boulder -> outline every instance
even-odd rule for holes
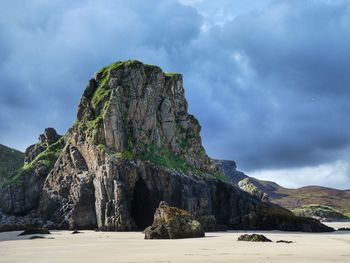
[[[293,243],[293,241],[283,240],[279,240],[275,242],[278,243],[284,243],[289,244]]]
[[[202,225],[198,221],[194,220],[192,216],[186,211],[178,208],[169,206],[165,202],[161,202],[154,216],[154,220],[153,225],[145,229],[145,239],[170,239],[193,238],[204,237],[205,235]]]
[[[30,228],[28,229],[27,229],[18,235],[19,236],[27,235],[42,234],[51,234],[49,230],[44,228]]]
[[[257,234],[245,234],[243,235],[242,235],[238,237],[238,241],[242,241],[259,242],[272,242],[271,240],[267,238],[263,235]]]

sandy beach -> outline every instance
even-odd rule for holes
[[[207,233],[205,238],[174,240],[144,240],[144,235],[140,232],[104,232],[84,231],[80,234],[72,235],[70,231],[52,231],[52,235],[47,235],[47,239],[41,239],[29,240],[29,236],[17,237],[19,231],[0,233],[0,263],[26,262],[30,263],[77,262],[101,262],[105,263],[128,262],[244,262],[350,262],[350,232],[320,233],[316,234],[269,231],[253,232],[263,234],[275,242],[271,243],[263,243],[241,242],[237,241],[238,236],[243,233],[254,233],[242,231],[221,232]],[[350,227],[350,223],[331,223],[332,227]],[[293,241],[293,244],[275,243],[280,239]]]

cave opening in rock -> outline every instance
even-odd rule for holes
[[[144,229],[152,224],[155,210],[154,204],[153,204],[150,191],[147,187],[143,179],[140,179],[136,182],[133,196],[131,213],[132,217],[134,220],[136,225],[139,230],[144,230]]]

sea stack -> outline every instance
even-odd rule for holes
[[[88,83],[78,107],[76,120],[59,142],[65,146],[59,152],[58,158],[43,183],[39,200],[34,207],[42,219],[49,222],[59,229],[97,229],[111,231],[124,231],[143,230],[152,224],[155,212],[160,202],[165,201],[171,206],[188,211],[195,219],[212,218],[215,224],[234,229],[275,229],[293,231],[332,231],[317,220],[294,216],[290,211],[269,203],[241,190],[225,177],[215,163],[207,155],[201,143],[200,132],[201,128],[196,118],[188,113],[181,74],[165,73],[157,66],[147,65],[137,61],[123,61],[114,63],[98,71]]]

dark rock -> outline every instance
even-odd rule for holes
[[[237,166],[235,161],[231,160],[213,160],[213,161],[215,164],[226,177],[230,179],[235,185],[238,185],[238,182],[246,178],[248,178],[248,175],[244,174],[244,173],[237,170]]]
[[[70,234],[79,234],[83,232],[77,231],[79,230],[75,230]]]
[[[27,229],[23,232],[18,235],[19,236],[27,235],[42,234],[51,234],[49,230],[48,229],[40,228],[29,228],[31,229]]]
[[[172,206],[186,210],[196,218],[214,217],[216,226],[226,226],[233,229],[273,229],[297,231],[332,231],[317,221],[296,217],[281,208],[277,208],[234,186],[207,155],[201,143],[200,132],[201,128],[194,116],[188,114],[181,74],[166,74],[157,66],[146,65],[137,61],[116,62],[100,70],[89,82],[78,107],[77,119],[64,137],[57,138],[57,133],[50,129],[45,131],[36,147],[32,147],[27,153],[28,164],[20,171],[18,184],[0,190],[0,205],[8,214],[25,215],[33,211],[38,211],[44,222],[51,221],[58,229],[96,229],[114,231],[142,230],[151,225],[154,213],[160,201],[165,200]],[[213,229],[214,223],[212,219],[206,221],[207,227]],[[164,229],[160,228],[158,232],[162,234]]]
[[[44,145],[37,143],[39,144],[34,144],[28,147],[25,152],[25,163],[29,163],[33,161],[36,157],[37,156],[44,151],[46,147]]]
[[[286,231],[292,231],[315,232],[332,232],[336,230],[323,224],[319,221],[315,219],[311,218],[294,216],[290,211],[284,208],[272,204],[268,204],[264,203],[264,205],[261,209],[258,214],[259,219],[257,223],[257,229],[264,229],[269,230],[280,229]]]
[[[54,128],[47,128],[43,131],[45,132],[39,136],[39,140],[40,144],[44,144],[44,145],[48,146],[56,142],[60,137],[60,134],[59,136]]]
[[[154,220],[153,225],[145,229],[145,239],[172,239],[189,238],[193,238],[204,237],[205,234],[201,225],[198,221],[194,220],[192,216],[187,212],[183,210],[173,207],[168,206],[165,202],[161,202],[154,216]]]
[[[216,220],[214,215],[210,215],[208,216],[201,216],[196,218],[197,221],[201,223],[205,232],[210,232],[223,231],[227,231],[227,226],[225,225],[220,225],[216,223]]]
[[[45,239],[45,237],[41,236],[32,236],[28,238],[31,240],[34,239]]]
[[[172,206],[187,210],[197,218],[208,216],[214,216],[217,225],[224,225],[236,229],[266,229],[322,231],[331,230],[315,221],[310,221],[295,217],[283,210],[284,216],[280,216],[278,209],[265,212],[272,205],[262,203],[260,199],[249,194],[226,182],[214,162],[210,160],[201,144],[199,123],[192,115],[188,114],[181,74],[164,74],[159,67],[146,65],[136,61],[116,62],[100,70],[89,83],[82,97],[78,110],[77,120],[65,136],[68,143],[45,182],[40,204],[40,210],[43,217],[55,222],[59,228],[98,229],[112,231],[142,230],[152,224],[153,215],[160,201],[165,200]],[[158,229],[161,234],[163,229]]]
[[[29,227],[33,227],[33,225],[29,225],[15,224],[0,224],[0,232],[2,232],[17,231],[27,229]]]
[[[46,128],[43,134],[39,135],[39,142],[28,147],[25,152],[25,163],[30,163],[41,153],[50,145],[56,142],[60,139],[61,136],[57,134],[56,130],[52,128]]]
[[[52,168],[60,152],[64,145],[64,140],[56,132],[53,128],[47,128],[41,136],[38,143],[27,148],[25,155],[25,164],[12,175],[8,180],[8,182],[0,187],[0,207],[3,212],[11,215],[24,216],[38,208],[39,200],[46,177]]]
[[[4,214],[0,212],[0,218],[1,216],[0,223],[0,232],[13,231],[23,230],[31,228],[36,228],[42,226],[42,221],[40,217],[39,219],[35,213],[31,213],[25,216],[16,216],[12,215]]]
[[[288,244],[293,243],[293,241],[279,240],[275,242],[278,243],[287,243]]]
[[[344,228],[338,228],[337,231],[350,231],[350,228],[346,228],[348,227]]]
[[[255,234],[246,234],[239,236],[238,241],[243,241],[260,242],[272,242],[271,240],[267,238],[263,235]]]

